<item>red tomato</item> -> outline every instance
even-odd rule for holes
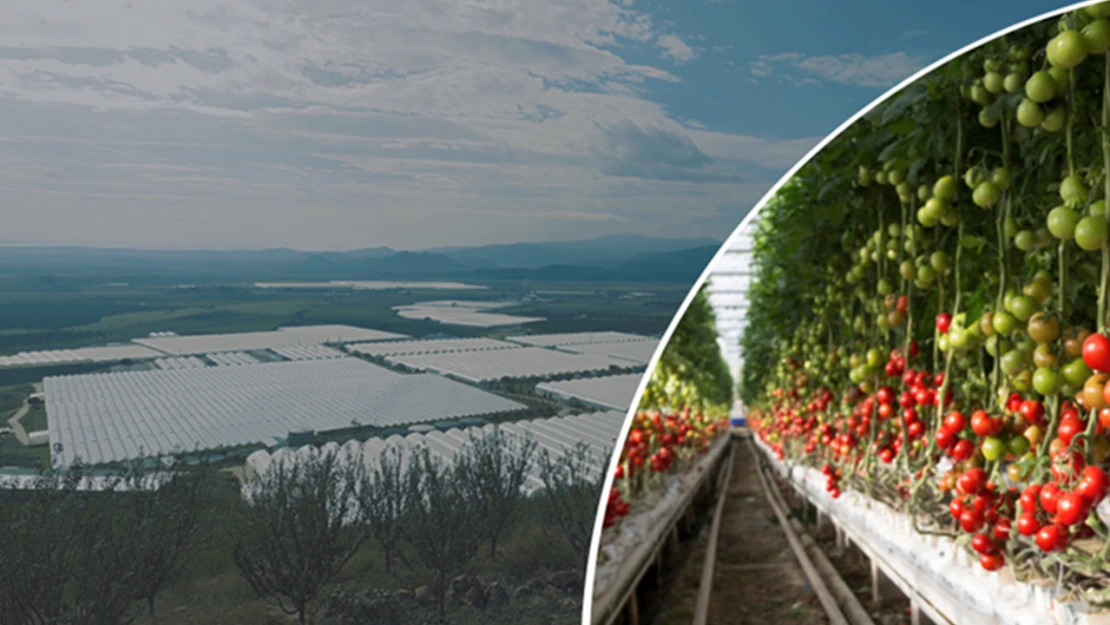
[[[895,396],[895,391],[889,386],[881,386],[875,394],[875,399],[881,404],[888,404],[893,403]]]
[[[952,315],[946,312],[942,312],[936,316],[936,327],[939,333],[944,334],[948,333],[952,320]]]
[[[958,498],[956,498],[950,501],[949,507],[949,511],[952,517],[956,519],[960,518],[965,508],[964,501]]]
[[[986,533],[978,533],[973,536],[971,543],[972,549],[978,553],[983,554],[993,553],[997,550],[997,546]]]
[[[1018,532],[1024,536],[1034,536],[1041,528],[1041,526],[1037,519],[1035,514],[1031,512],[1024,512],[1017,518],[1017,524]]]
[[[976,435],[985,437],[998,434],[1002,430],[1002,425],[1000,421],[992,418],[983,410],[978,410],[972,414],[971,421],[971,428]]]
[[[943,427],[942,427],[935,433],[935,440],[938,448],[948,450],[956,444],[956,437],[951,431]]]
[[[912,408],[917,404],[914,393],[910,391],[905,391],[900,395],[899,399],[899,403],[902,407],[906,409]]]
[[[994,524],[991,534],[996,541],[1004,542],[1008,540],[1011,530],[1011,521],[1007,518],[1003,518]]]
[[[959,518],[960,524],[964,531],[971,533],[979,531],[983,526],[985,522],[983,514],[977,510],[970,508],[963,511]]]
[[[1082,349],[1082,356],[1084,361],[1092,370],[1102,373],[1110,373],[1110,338],[1100,333],[1093,333],[1084,341]]]
[[[1077,417],[1068,416],[1062,419],[1058,426],[1057,435],[1063,442],[1066,445],[1070,444],[1075,435],[1085,430],[1085,424]]]
[[[1030,399],[1026,400],[1020,402],[1018,410],[1027,420],[1031,424],[1039,423],[1044,414],[1043,404],[1039,401]]]
[[[974,454],[975,448],[973,443],[966,439],[960,439],[955,445],[952,450],[952,457],[957,461],[961,461],[966,460]]]
[[[979,494],[984,488],[988,477],[984,469],[980,468],[972,468],[963,473],[957,480],[957,487],[961,493],[973,495]]]
[[[1043,527],[1037,532],[1035,540],[1040,548],[1045,552],[1060,551],[1067,547],[1068,541],[1068,529],[1062,525],[1054,523]]]
[[[954,434],[961,432],[966,426],[966,419],[960,412],[954,411],[945,416],[943,423],[944,427]]]
[[[1062,495],[1057,502],[1057,522],[1067,526],[1075,525],[1085,520],[1089,513],[1089,505],[1084,495],[1075,492]]]
[[[1002,554],[996,553],[989,554],[983,554],[980,558],[980,563],[983,568],[988,571],[996,571],[1002,568],[1005,563],[1005,558]]]
[[[1091,503],[1091,505],[1096,505],[1104,499],[1110,490],[1110,479],[1100,467],[1094,466],[1088,466],[1083,469],[1076,491],[1082,493]]]
[[[1055,482],[1051,482],[1042,487],[1039,494],[1039,501],[1043,509],[1050,514],[1056,514],[1057,510],[1057,504],[1062,492]]]
[[[1018,502],[1022,512],[1035,513],[1037,509],[1038,500],[1042,488],[1040,484],[1032,484],[1025,488],[1020,497]]]

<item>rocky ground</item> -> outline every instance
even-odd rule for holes
[[[445,600],[446,614],[444,621],[439,620],[436,587],[422,586],[410,589],[368,589],[345,586],[333,590],[310,616],[309,622],[315,625],[425,625],[444,623],[456,625],[484,624],[497,625],[504,624],[571,625],[581,622],[581,599],[584,580],[581,573],[574,571],[556,571],[542,574],[517,585],[498,580],[483,580],[476,576],[460,575],[448,582]],[[273,625],[295,623],[297,618],[274,611],[264,625]]]

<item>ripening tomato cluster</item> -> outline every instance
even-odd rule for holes
[[[701,412],[695,412],[687,408],[677,413],[667,414],[660,411],[640,412],[634,419],[622,450],[620,462],[616,468],[614,478],[623,484],[624,494],[633,494],[643,489],[647,477],[677,470],[681,466],[687,466],[689,461],[708,451],[713,441],[728,429],[727,419],[715,419]],[[617,490],[615,496],[612,491],[606,517],[609,528],[629,513],[629,506],[621,498],[622,492]]]
[[[826,459],[820,470],[826,479],[826,489],[834,499],[840,497],[845,468],[864,476],[868,470],[863,461],[868,450],[883,463],[890,466],[905,447],[907,438],[911,443],[911,458],[931,445],[935,446],[934,463],[944,454],[955,467],[939,478],[939,490],[952,493],[948,509],[957,528],[972,536],[970,544],[984,569],[993,572],[1006,564],[1006,544],[1018,536],[1029,537],[1045,552],[1064,550],[1074,539],[1095,535],[1086,522],[1094,507],[1106,497],[1110,483],[1104,470],[1097,465],[1110,455],[1103,425],[1095,427],[1093,463],[1088,466],[1082,434],[1087,427],[1074,402],[1062,402],[1055,437],[1046,448],[1051,456],[1051,481],[1046,484],[1031,483],[1021,492],[1015,487],[1003,488],[991,482],[982,462],[1010,461],[1005,474],[1016,484],[1028,479],[1028,463],[1036,456],[1034,449],[1042,440],[1046,414],[1044,402],[1013,392],[997,416],[978,408],[967,417],[958,409],[946,413],[930,442],[917,409],[939,410],[937,398],[945,376],[907,368],[896,349],[891,359],[901,392],[887,384],[869,395],[854,387],[839,403],[851,408],[850,416],[835,415],[836,397],[828,388],[819,388],[808,399],[794,389],[775,389],[773,396],[780,398],[769,410],[755,408],[748,419],[752,430],[782,459],[785,441],[799,441],[806,456]],[[907,498],[912,481],[904,478],[896,487],[901,497]],[[918,470],[912,477],[920,480],[924,473]],[[869,449],[865,443],[870,437],[875,441]]]
[[[609,528],[616,524],[619,519],[628,515],[630,511],[630,505],[623,499],[621,491],[617,488],[613,486],[610,490],[603,522],[603,528]]]
[[[829,464],[825,464],[822,468],[822,472],[826,477],[826,489],[833,499],[839,498],[841,494],[839,487],[839,482],[843,475],[841,469],[835,469]]]

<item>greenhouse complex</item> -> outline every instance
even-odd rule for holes
[[[370,329],[335,325],[286,327],[264,332],[192,335],[164,331],[137,338],[130,344],[9,355],[0,364],[27,378],[41,367],[71,367],[88,372],[45,376],[0,437],[0,458],[32,458],[39,465],[0,466],[0,524],[7,532],[0,546],[0,612],[0,624],[249,623],[413,623],[459,617],[482,623],[498,610],[524,619],[542,597],[544,614],[578,617],[586,554],[606,470],[629,404],[659,339],[620,332],[599,332],[422,339]]]
[[[835,135],[768,198],[732,241],[669,344],[629,435],[613,480],[599,548],[590,615],[594,624],[650,622],[1032,624],[1110,623],[1110,383],[1110,3],[1094,3],[1017,28],[942,63],[883,99]],[[729,437],[710,436],[732,398],[724,390],[736,392]]]

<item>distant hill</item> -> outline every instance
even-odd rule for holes
[[[537,268],[520,268],[479,270],[474,273],[478,279],[501,280],[565,281],[586,282],[635,282],[639,283],[668,282],[693,283],[700,275],[721,245],[716,244],[668,252],[635,255],[611,267],[555,264]]]
[[[189,277],[197,279],[256,281],[291,279],[308,281],[417,278],[455,279],[595,281],[659,281],[696,279],[721,242],[706,238],[668,239],[623,235],[598,237],[590,240],[443,248],[421,251],[399,251],[385,246],[346,251],[303,251],[281,248],[263,250],[219,251],[142,250],[77,247],[36,247],[0,246],[0,275],[83,275],[87,276],[173,279]]]
[[[554,265],[597,265],[604,266],[640,253],[666,252],[714,244],[719,246],[722,242],[707,238],[654,238],[635,235],[607,235],[585,240],[508,244],[471,247],[458,247],[438,248],[430,251],[442,253],[460,260],[471,260],[480,259],[501,267],[523,267],[536,268]]]

